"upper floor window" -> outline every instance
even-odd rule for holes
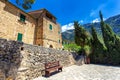
[[[53,28],[51,24],[49,26],[50,31],[51,30],[53,29]]]
[[[62,32],[58,31],[58,35],[59,34]]]
[[[26,16],[22,14],[20,14],[20,21],[25,22],[26,18]]]
[[[60,44],[60,39],[58,41]]]

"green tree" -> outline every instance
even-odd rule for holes
[[[80,33],[79,35],[80,30],[79,26],[80,26],[77,20],[76,22],[75,20],[74,24],[75,32],[74,30],[75,34],[75,38],[74,36],[75,40],[75,43],[80,46]]]
[[[75,34],[75,43],[80,46],[83,47],[85,46],[83,45],[90,45],[90,41],[88,40],[90,40],[90,36],[89,32],[86,31],[78,22],[79,21],[75,21],[74,24],[75,32],[74,30]]]
[[[69,44],[65,44],[63,45],[65,50],[79,52],[77,51],[81,50],[81,47],[75,44],[75,43],[71,43]]]
[[[31,8],[32,6],[33,3],[34,5],[35,0],[16,0],[16,3],[21,6],[26,10]]]
[[[92,34],[92,52],[90,56],[91,57],[91,61],[94,63],[104,63],[105,49],[105,48],[101,42],[100,41],[97,35],[96,29],[92,26],[91,28]]]
[[[107,52],[108,62],[111,64],[120,64],[120,57],[119,59],[120,55],[120,47],[119,49],[120,45],[120,40],[119,36],[116,35],[113,31],[111,27],[103,21],[103,17],[101,11],[100,11],[99,15],[100,13],[101,25],[102,33],[105,45],[107,48],[107,50],[108,54]]]
[[[88,49],[90,49],[90,48],[88,48],[88,45],[90,47],[91,44],[90,41],[91,38],[90,38],[90,35],[89,32],[86,31],[78,22],[78,21],[76,21],[74,22],[74,28],[75,28],[75,31],[74,32],[75,32],[75,42],[78,46],[81,46],[82,51],[85,51],[86,52],[85,50],[87,50],[87,52],[88,52]],[[89,55],[89,53],[86,53],[87,56]],[[86,47],[85,46],[87,46],[88,49],[86,49]]]

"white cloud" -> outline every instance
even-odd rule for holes
[[[68,23],[70,24],[63,25],[62,28],[62,32],[66,31],[67,30],[74,29],[74,23]],[[85,21],[82,20],[80,20],[79,23],[81,24]]]
[[[92,23],[96,23],[101,21],[99,20],[101,19],[97,18],[93,20],[92,19]],[[104,22],[106,19],[107,18],[103,18]]]
[[[62,28],[62,32],[66,31],[67,30],[74,29],[74,23],[68,23],[70,24],[63,25]]]
[[[81,24],[85,21],[82,20],[80,20],[79,23]]]
[[[107,18],[103,18],[103,21],[107,20],[105,19]]]
[[[93,20],[92,23],[96,23],[101,21],[97,18]]]

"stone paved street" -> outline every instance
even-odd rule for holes
[[[62,70],[64,71],[53,75],[48,78],[44,77],[39,77],[33,80],[120,80],[120,67],[107,66],[97,65],[89,64],[91,65],[85,65],[79,66],[75,65],[68,67],[67,67]]]

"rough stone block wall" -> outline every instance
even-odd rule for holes
[[[0,39],[0,80],[6,80],[3,78],[10,78],[12,80],[32,80],[37,77],[43,75],[44,75],[44,63],[48,62],[59,61],[60,61],[60,64],[64,67],[69,66],[75,63],[75,62],[71,53],[66,51],[57,50],[49,48],[46,48],[39,46],[24,44],[20,42],[12,41],[8,41],[4,39]]]
[[[18,80],[24,80],[22,79],[24,75],[25,76],[24,79],[26,79],[26,78],[30,80],[32,80],[32,79],[42,75],[44,75],[44,63],[49,62],[60,61],[60,64],[65,67],[65,66],[69,66],[73,64],[74,64],[74,60],[71,53],[66,51],[57,50],[49,48],[45,48],[40,46],[36,46],[24,44],[23,47],[23,51],[21,51],[22,56],[23,54],[23,59],[21,63],[21,69],[20,67],[21,72],[20,70],[19,75],[17,79]]]
[[[17,40],[18,34],[19,33],[23,34],[22,42],[23,41],[25,43],[29,44],[33,44],[34,40],[34,35],[35,25],[36,23],[34,19],[26,13],[14,6],[8,2],[1,2],[1,0],[0,1],[0,38],[2,38],[10,40]],[[26,18],[25,23],[20,21],[20,14],[22,14],[26,16]]]
[[[0,80],[4,80],[8,79],[13,80],[15,79],[17,75],[18,69],[20,66],[20,62],[21,64],[22,57],[20,53],[20,48],[23,44],[24,43],[13,41],[8,41],[5,39],[0,39]]]

